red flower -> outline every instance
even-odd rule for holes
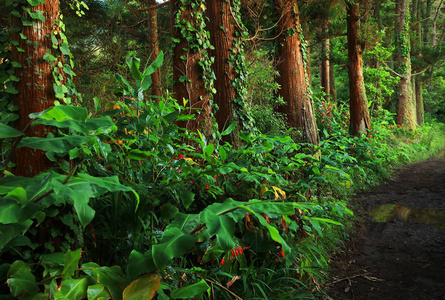
[[[224,258],[223,258],[220,263],[222,265],[225,263]]]

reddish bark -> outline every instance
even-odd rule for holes
[[[329,50],[329,39],[326,39],[322,41],[321,47],[321,51],[320,56],[321,54],[320,73],[320,85],[322,89],[326,94],[330,95],[330,71]]]
[[[347,19],[348,58],[349,83],[350,101],[350,132],[354,135],[366,134],[371,128],[371,126],[368,109],[368,104],[364,82],[362,64],[362,50],[359,41],[359,3],[347,3],[346,7]]]
[[[157,19],[157,13],[156,4],[157,6],[156,0],[148,0],[148,4],[150,8],[148,11],[148,39],[150,52],[150,56],[149,60],[151,64],[156,58],[159,54],[158,30]],[[161,84],[160,75],[160,69],[158,69],[153,73],[151,75],[152,83],[151,90],[151,94],[158,97],[162,96]],[[154,99],[158,102],[159,98]]]
[[[216,78],[214,84],[216,91],[214,97],[214,101],[218,108],[215,114],[216,121],[221,132],[234,121],[234,100],[236,96],[236,91],[234,86],[230,83],[237,75],[233,67],[229,63],[229,59],[233,54],[230,52],[232,48],[236,51],[234,45],[234,38],[235,26],[231,14],[230,2],[222,0],[207,1],[207,15],[209,19],[208,28],[211,33],[210,40],[215,49],[212,52],[212,56],[216,58],[212,67]],[[228,142],[232,142],[230,136],[224,137]]]
[[[291,127],[296,127],[301,133],[303,141],[316,145],[319,143],[319,138],[311,101],[308,91],[308,80],[303,59],[302,42],[300,37],[301,31],[299,16],[298,5],[296,0],[277,0],[277,9],[281,16],[279,20],[279,30],[281,33],[279,43],[281,46],[279,50],[279,62],[277,66],[280,75],[277,80],[281,87],[279,93],[287,104],[279,107],[279,111],[287,115],[288,122]]]
[[[174,91],[176,99],[182,104],[184,99],[188,100],[186,113],[195,114],[195,118],[186,122],[181,122],[180,126],[185,127],[189,130],[195,132],[199,129],[203,133],[208,136],[212,130],[212,122],[210,100],[211,96],[210,92],[206,87],[202,68],[199,64],[202,58],[202,51],[197,51],[191,48],[191,46],[183,36],[181,32],[181,27],[186,25],[178,25],[181,19],[195,27],[200,27],[190,5],[185,5],[185,10],[179,10],[182,5],[180,1],[171,1],[172,37],[180,42],[174,42],[173,47],[173,67]],[[181,15],[177,21],[178,11]]]
[[[60,30],[58,26],[60,17],[58,0],[46,0],[46,3],[42,3],[37,6],[30,6],[26,4],[32,12],[38,11],[42,11],[45,18],[45,22],[38,20],[32,20],[28,14],[19,8],[22,13],[23,18],[33,21],[33,26],[23,26],[20,18],[13,17],[13,25],[17,25],[22,28],[20,33],[28,38],[25,40],[20,38],[19,32],[12,31],[12,38],[19,41],[19,47],[25,51],[20,53],[17,47],[12,46],[12,56],[13,60],[21,64],[23,68],[16,68],[16,76],[21,79],[15,87],[19,91],[14,100],[15,104],[20,108],[19,113],[20,117],[15,125],[18,130],[23,130],[30,121],[28,114],[44,110],[53,105],[55,100],[55,94],[53,88],[54,81],[52,72],[57,62],[50,62],[43,59],[48,49],[52,51],[51,33]],[[22,176],[33,176],[46,170],[53,165],[46,157],[43,151],[26,148],[20,148],[15,155],[15,160],[16,166],[14,171],[15,175]],[[27,136],[40,137],[45,137],[48,133],[48,128],[40,125],[30,128],[27,133]]]

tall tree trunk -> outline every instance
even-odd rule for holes
[[[303,141],[316,145],[319,144],[319,137],[310,96],[308,92],[308,80],[305,67],[302,45],[300,20],[299,15],[298,4],[296,0],[277,0],[276,2],[278,13],[280,17],[278,26],[281,33],[279,40],[279,56],[277,68],[280,75],[277,80],[281,87],[279,91],[286,104],[277,108],[287,115],[288,122],[291,127],[296,127],[301,133]]]
[[[359,43],[359,20],[360,16],[359,11],[359,3],[347,3],[346,7],[347,19],[348,60],[349,85],[350,99],[350,132],[354,135],[366,134],[371,129],[370,116],[369,118],[368,104],[364,82],[362,64],[362,49]]]
[[[330,62],[329,67],[329,72],[330,82],[329,80],[330,86],[330,90],[331,100],[333,103],[337,103],[337,93],[335,81],[335,75],[334,71],[335,71],[334,67],[335,67],[334,63]]]
[[[52,72],[59,61],[50,61],[43,58],[48,51],[55,57],[60,56],[60,51],[52,48],[51,35],[60,38],[56,33],[60,31],[59,24],[59,20],[60,16],[58,0],[45,0],[47,1],[36,6],[31,6],[26,2],[15,9],[20,12],[21,17],[13,17],[12,21],[13,25],[21,28],[20,32],[12,30],[12,38],[19,42],[18,46],[12,46],[12,60],[19,63],[23,66],[16,69],[16,75],[20,80],[15,87],[19,91],[14,100],[15,104],[19,107],[19,118],[16,123],[17,130],[23,130],[30,121],[28,114],[35,112],[42,111],[53,105],[55,100],[55,93],[53,88],[54,78]],[[20,148],[15,155],[15,162],[16,166],[14,170],[15,175],[22,176],[33,176],[42,172],[54,165],[46,158],[44,151],[27,148]],[[42,125],[31,127],[27,132],[27,136],[38,137],[45,137],[48,133],[50,129]],[[32,19],[22,8],[29,9],[33,13],[39,11],[43,12],[45,18],[44,22]],[[32,21],[32,26],[25,26],[21,24],[23,20]],[[63,68],[59,68],[59,72],[64,78]],[[26,37],[26,40],[20,37],[19,33]]]
[[[156,59],[159,54],[158,29],[157,13],[156,4],[157,6],[156,0],[148,0],[149,9],[148,12],[148,40],[150,52],[149,62],[151,63]],[[151,90],[151,94],[156,97],[155,99],[158,103],[160,95],[162,97],[161,82],[160,78],[161,76],[159,67],[156,71],[151,74],[152,83]]]
[[[424,123],[424,107],[422,90],[423,86],[422,82],[420,80],[416,80],[415,90],[416,108],[417,124],[419,125],[423,125]]]
[[[184,100],[188,101],[186,113],[195,114],[195,119],[179,124],[188,130],[196,132],[198,129],[207,136],[211,135],[213,127],[212,123],[211,104],[211,93],[205,77],[206,70],[202,67],[206,63],[204,54],[207,54],[201,46],[206,44],[207,33],[201,17],[204,13],[204,4],[198,6],[198,10],[193,9],[190,4],[182,4],[182,2],[177,0],[172,0],[171,4],[172,36],[175,41],[173,45],[173,69],[174,91],[176,99],[182,104]]]
[[[236,144],[238,139],[237,131],[242,128],[245,130],[255,131],[252,119],[249,112],[246,107],[246,101],[247,68],[244,58],[244,42],[242,38],[245,29],[239,16],[239,12],[237,8],[241,5],[238,0],[228,1],[224,0],[207,1],[208,8],[207,13],[210,36],[210,42],[214,48],[211,53],[214,58],[214,63],[212,67],[216,78],[215,83],[216,94],[214,96],[214,102],[218,107],[215,116],[220,132],[224,131],[232,122],[238,122],[239,125],[234,133],[223,137],[225,141]]]
[[[326,39],[322,41],[321,46],[321,50],[320,54],[321,58],[320,67],[320,85],[323,91],[328,95],[326,100],[330,99],[329,95],[331,95],[330,86],[330,74],[329,47],[329,39]]]
[[[401,75],[398,91],[399,91],[399,97],[397,117],[397,124],[398,124],[412,130],[416,129],[416,119],[415,108],[412,99],[411,72],[410,42],[407,19],[409,16],[409,5],[408,0],[397,0],[396,3],[395,39],[396,45],[396,66],[397,64],[396,72]]]

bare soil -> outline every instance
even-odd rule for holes
[[[355,200],[360,208],[355,212],[362,220],[352,238],[332,260],[333,280],[327,284],[328,290],[327,299],[343,300],[350,299],[401,299],[405,300],[416,299],[428,300],[445,299],[445,158],[437,158],[412,164],[398,171],[387,183],[376,189],[359,195]]]

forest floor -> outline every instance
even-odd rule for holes
[[[354,201],[357,207],[355,213],[360,219],[357,229],[350,239],[332,259],[332,281],[327,283],[328,295],[325,299],[343,300],[350,299],[379,299],[428,300],[445,299],[445,155],[441,155],[442,158],[435,158],[409,165],[398,171],[383,185],[374,190],[362,193]]]

